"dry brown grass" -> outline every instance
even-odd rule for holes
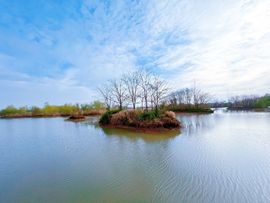
[[[135,126],[137,123],[139,116],[141,112],[142,111],[136,110],[124,110],[112,115],[110,122],[113,125],[128,125]]]
[[[174,112],[170,111],[166,111],[165,113],[165,117],[166,116],[170,118],[176,118],[176,116]]]

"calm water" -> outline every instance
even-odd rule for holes
[[[0,203],[40,203],[44,202],[51,203],[74,202],[78,203],[91,202],[229,202],[270,202],[270,113],[227,113],[220,111],[210,115],[187,115],[178,117],[182,122],[184,126],[180,134],[171,133],[166,135],[146,135],[126,132],[121,130],[103,130],[92,124],[95,117],[85,123],[78,123],[66,122],[61,118],[0,120]]]

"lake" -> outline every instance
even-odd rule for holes
[[[214,114],[204,115],[178,115],[178,119],[182,122],[183,127],[180,133],[170,133],[155,135],[149,135],[121,130],[102,129],[94,124],[97,118],[93,117],[88,121],[83,123],[66,122],[64,118],[6,119],[0,119],[0,203],[55,203],[124,202],[220,202],[270,202],[270,113],[240,112],[226,112],[218,109]]]

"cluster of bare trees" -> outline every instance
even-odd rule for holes
[[[137,107],[143,108],[147,110],[150,108],[158,108],[161,103],[167,94],[168,92],[168,88],[166,82],[156,75],[149,72],[143,71],[136,71],[124,75],[119,79],[110,80],[99,89],[99,91],[103,97],[105,103],[108,109],[112,107],[116,106],[120,109],[131,106],[134,110]]]
[[[187,108],[193,107],[197,108],[206,106],[210,99],[210,95],[209,94],[204,92],[201,89],[197,88],[194,84],[194,87],[192,88],[186,88],[175,91],[168,95],[167,100],[168,104],[173,108],[184,108],[189,107]]]

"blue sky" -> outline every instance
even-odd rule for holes
[[[105,80],[117,77],[123,73],[143,68],[150,69],[169,81],[170,88],[175,89],[190,86],[196,81],[197,85],[217,98],[225,98],[238,94],[263,94],[270,91],[270,0],[229,0],[225,1],[217,0],[208,0],[204,1],[194,0],[149,0],[145,1],[133,0],[120,1],[68,0],[0,0],[0,81],[1,89],[0,108],[12,104],[17,106],[26,105],[43,105],[46,101],[52,104],[75,103],[86,103],[99,98],[96,89]]]

